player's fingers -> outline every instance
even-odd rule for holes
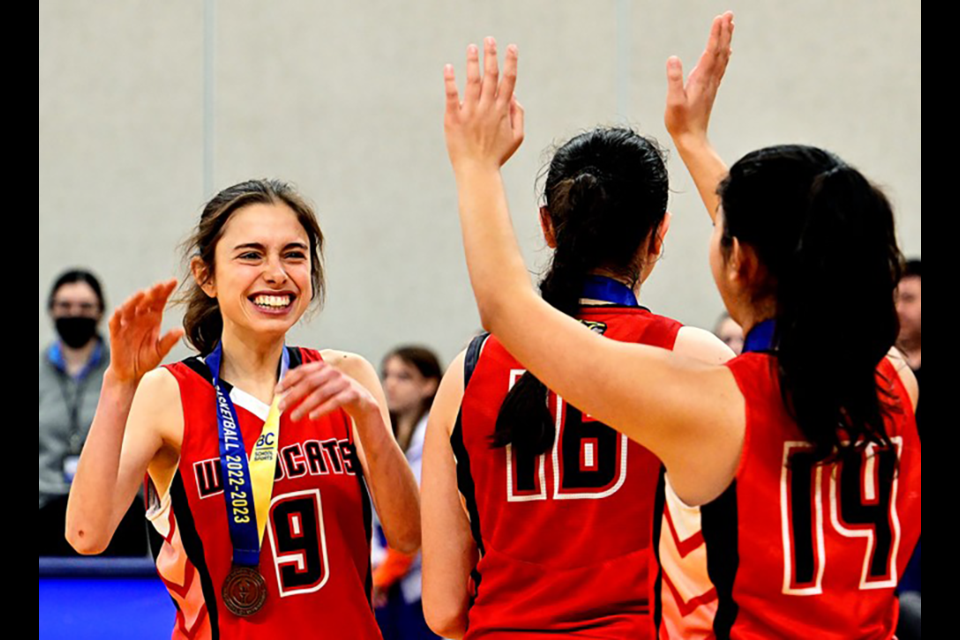
[[[295,407],[316,390],[322,388],[336,378],[336,374],[330,367],[312,372],[293,386],[287,387],[286,391],[282,392],[283,397],[280,403],[281,411],[285,411],[291,408]]]
[[[350,388],[331,398],[310,412],[309,416],[311,420],[316,420],[336,410],[351,405],[357,398],[357,394]]]
[[[682,62],[678,57],[674,56],[667,61],[667,74],[668,86],[667,101],[669,106],[676,107],[687,103],[687,97],[684,82],[684,75]]]
[[[484,48],[484,75],[482,91],[482,100],[487,103],[491,103],[496,99],[499,83],[499,66],[497,44],[495,38],[486,38]]]
[[[164,309],[170,298],[176,290],[179,284],[178,279],[171,279],[159,285],[155,301],[154,308]]]
[[[109,330],[111,335],[116,336],[120,331],[122,327],[122,315],[120,310],[118,308],[111,316],[109,322]]]
[[[498,98],[502,105],[511,105],[512,109],[518,77],[518,49],[516,45],[510,45],[506,52],[503,74],[503,79],[499,89]]]
[[[329,402],[348,389],[349,385],[343,378],[338,378],[329,381],[309,394],[295,409],[290,418],[295,422],[298,422],[308,415],[311,415],[318,411],[320,407]]]
[[[449,121],[454,121],[459,117],[460,103],[459,91],[457,86],[454,66],[447,64],[444,70],[444,74],[446,98],[446,115]]]
[[[521,103],[514,97],[511,106],[511,121],[515,139],[521,143],[525,135],[525,109]]]
[[[293,387],[301,383],[301,381],[319,371],[325,369],[328,365],[324,362],[312,362],[290,370],[278,384],[275,391],[278,394],[283,394]]]
[[[467,82],[464,100],[465,105],[469,108],[473,108],[480,99],[482,90],[482,79],[480,67],[479,52],[479,48],[475,45],[469,45],[467,53]]]
[[[139,291],[128,299],[121,308],[121,318],[124,325],[128,325],[134,321],[137,314],[137,310],[145,295],[144,291]]]
[[[158,343],[158,354],[161,360],[165,358],[176,345],[181,340],[185,334],[183,328],[176,328],[167,333]]]

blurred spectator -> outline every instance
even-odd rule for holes
[[[384,359],[383,368],[384,388],[396,436],[419,483],[421,479],[422,459],[428,416],[442,376],[442,370],[437,356],[429,350],[417,347],[403,347],[395,350]],[[385,548],[385,539],[378,525],[374,543],[374,597],[377,617],[385,640],[413,640],[438,638],[426,626],[422,605],[422,577],[421,558],[406,556]]]
[[[722,341],[738,356],[742,354],[745,342],[745,338],[743,330],[739,324],[731,318],[730,314],[725,312],[718,321],[715,327],[714,334]]]
[[[59,338],[39,355],[39,556],[58,557],[75,555],[64,539],[67,498],[82,448],[93,420],[98,402],[104,373],[109,364],[108,346],[98,332],[106,308],[101,285],[92,273],[77,270],[65,273],[56,280],[48,299],[48,312]],[[142,505],[136,503],[121,525],[108,556],[145,556],[147,552],[144,513]]]
[[[901,332],[898,343],[898,347],[907,359],[919,382],[921,377],[921,260],[915,260],[907,263],[898,291],[897,306],[901,324]],[[914,558],[901,582],[901,593],[908,594],[904,598],[904,609],[903,620],[899,634],[901,639],[915,638],[919,639],[919,627],[921,580],[921,551],[919,545]],[[918,430],[921,425],[920,403],[917,407],[917,418]]]
[[[899,348],[904,354],[919,380],[921,376],[921,260],[917,260],[908,262],[898,290],[898,302],[897,306],[901,324],[901,331],[898,344]],[[920,418],[919,406],[917,416],[919,424]]]

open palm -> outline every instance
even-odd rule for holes
[[[111,350],[111,372],[119,381],[139,382],[147,373],[158,367],[183,335],[183,330],[178,328],[161,335],[163,312],[171,295],[178,285],[175,279],[136,293],[115,311],[109,322]]]
[[[674,139],[690,136],[706,139],[715,101],[732,54],[731,45],[735,26],[733,14],[728,12],[714,20],[708,44],[697,65],[690,74],[685,84],[682,62],[674,56],[668,62],[668,91],[665,123],[668,131]]]

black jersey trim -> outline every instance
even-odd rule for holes
[[[170,490],[171,500],[173,510],[183,546],[188,558],[196,569],[200,577],[203,595],[212,631],[212,640],[220,640],[218,599],[216,590],[206,563],[204,548],[202,540],[198,534],[181,475],[178,471],[175,475]]]
[[[469,385],[475,371],[477,367],[485,345],[491,334],[485,333],[473,339],[468,348],[466,355],[464,369],[464,392]]]
[[[373,508],[370,493],[364,476],[362,470],[358,477],[361,490],[363,513],[365,536],[369,556],[372,551],[373,523]],[[371,611],[374,611],[373,600],[373,569],[372,562],[368,562],[367,573],[365,580],[365,587],[367,600],[370,604]]]
[[[367,483],[364,470],[361,466],[356,476],[360,490],[362,505],[363,520],[368,559],[372,551],[372,539],[374,534],[373,525],[373,505],[371,493]],[[373,571],[372,562],[368,561],[365,579],[365,590],[370,609],[374,612],[373,597]],[[347,421],[347,439],[355,448],[356,446],[352,421]],[[291,369],[295,368],[293,358],[291,357]]]
[[[662,604],[663,572],[660,551],[660,543],[663,521],[666,505],[666,468],[661,466],[654,508],[653,549],[656,562],[656,578],[654,586],[654,622],[658,638],[661,628],[663,615]]]
[[[712,503],[701,508],[702,520],[702,531],[707,549],[708,574],[717,591],[718,599],[718,610],[714,623],[714,630],[717,640],[730,640],[732,631],[739,615],[739,606],[734,597],[734,589],[740,564],[739,545],[739,520],[737,490],[737,484],[735,481],[722,496]]]
[[[482,535],[479,510],[476,498],[476,487],[472,474],[470,455],[465,445],[463,435],[463,412],[461,407],[451,439],[451,444],[457,463],[457,478],[459,491],[463,497],[469,515],[472,534],[481,555],[485,555],[485,546]],[[484,347],[491,334],[484,334],[474,339],[467,350],[464,367],[464,394],[477,368]],[[480,588],[483,576],[475,569],[472,575],[476,589]]]

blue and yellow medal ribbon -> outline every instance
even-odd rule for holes
[[[234,404],[223,388],[220,372],[223,354],[221,345],[204,360],[211,373],[217,398],[217,416],[222,473],[230,535],[234,551],[234,565],[254,568],[260,565],[260,553],[271,501],[276,470],[280,420],[279,397],[274,400],[261,434],[248,460]],[[284,348],[281,379],[289,368],[289,354]]]

